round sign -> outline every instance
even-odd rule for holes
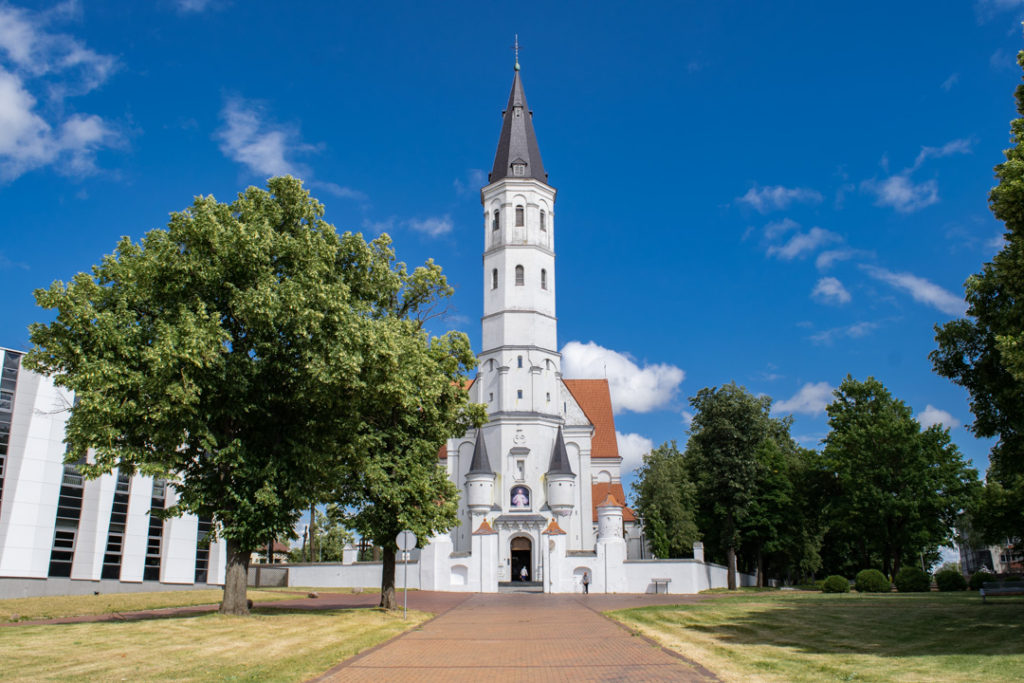
[[[408,551],[416,547],[417,540],[415,535],[412,531],[404,530],[397,535],[396,540],[399,550]]]

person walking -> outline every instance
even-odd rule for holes
[[[528,580],[528,570],[527,568],[524,564],[521,569],[520,576],[522,582],[527,582]]]
[[[584,571],[582,579],[583,593],[585,594],[589,594],[589,590],[590,578],[588,571]]]

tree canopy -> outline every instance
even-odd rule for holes
[[[660,559],[686,557],[691,554],[693,543],[701,539],[696,522],[696,488],[690,479],[683,457],[674,441],[658,446],[645,455],[633,484],[636,510],[643,520],[645,535],[654,555]]]
[[[911,408],[892,396],[882,383],[871,377],[861,383],[848,375],[835,392],[835,399],[827,408],[830,429],[823,453],[824,465],[833,476],[827,509],[830,526],[828,544],[842,549],[848,566],[834,569],[849,571],[873,567],[880,562],[886,575],[895,575],[906,561],[951,542],[955,520],[969,503],[974,492],[976,472],[965,465],[956,446],[951,443],[948,430],[936,425],[923,430],[913,417]]]
[[[35,292],[39,306],[57,311],[54,322],[31,326],[32,349],[24,362],[76,393],[66,432],[70,458],[90,453],[86,474],[94,476],[115,469],[170,477],[180,494],[172,513],[188,512],[216,520],[215,533],[228,541],[228,573],[222,612],[245,613],[245,572],[249,552],[272,539],[291,535],[300,511],[326,494],[329,474],[366,459],[383,438],[367,428],[379,394],[397,386],[379,380],[414,354],[395,352],[424,342],[423,337],[395,317],[426,314],[451,291],[432,262],[410,273],[395,258],[386,234],[368,244],[359,234],[339,234],[323,218],[323,208],[294,178],[269,179],[267,190],[250,187],[229,205],[199,196],[188,209],[173,214],[166,229],[150,230],[138,244],[126,238],[91,271]],[[432,343],[430,358],[453,353],[448,369],[461,363],[461,341],[453,338]]]

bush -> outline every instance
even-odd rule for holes
[[[926,592],[930,590],[930,578],[928,574],[919,568],[914,566],[905,566],[897,574],[894,581],[896,587],[899,592]]]
[[[889,592],[891,589],[891,583],[882,572],[875,569],[866,569],[859,572],[855,578],[855,587],[858,592]]]
[[[944,592],[965,590],[967,586],[967,581],[958,570],[950,568],[946,569],[942,569],[935,574],[935,580],[939,590]]]
[[[981,589],[983,583],[990,582],[995,580],[995,576],[985,570],[981,570],[971,575],[969,582],[969,588],[976,591]]]
[[[836,575],[832,575],[825,579],[822,586],[822,591],[825,593],[847,593],[850,589],[850,583],[846,578]]]

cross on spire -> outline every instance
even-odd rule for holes
[[[515,34],[514,45],[511,47],[514,51],[514,60],[515,58],[514,70],[517,71],[521,68],[520,67],[518,60],[519,47],[518,42],[518,34]]]

